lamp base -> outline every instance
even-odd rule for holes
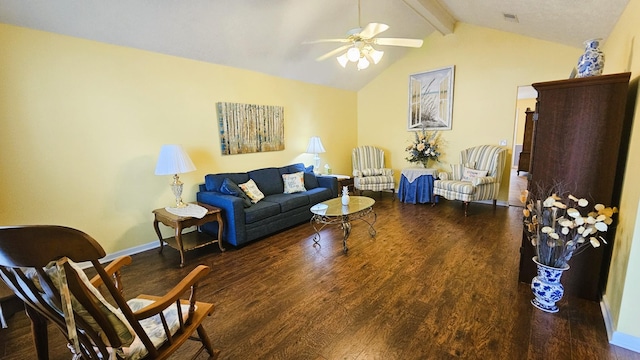
[[[314,172],[316,175],[320,175],[321,174],[320,165],[320,158],[318,154],[316,153],[313,159],[314,161]]]
[[[179,180],[179,178],[177,174],[175,174],[173,178],[174,181],[170,184],[173,193],[175,197],[176,204],[175,208],[182,208],[188,206],[182,201],[181,196],[183,187],[183,183]]]

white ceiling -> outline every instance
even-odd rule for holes
[[[344,37],[347,31],[359,25],[357,0],[76,0],[0,0],[0,22],[40,30],[208,62],[252,70],[281,77],[350,90],[358,90],[411,49],[387,46],[378,48],[386,52],[381,62],[358,72],[352,64],[344,70],[333,58],[318,62],[314,59],[340,45],[335,43],[301,44],[306,40]],[[372,21],[388,24],[391,28],[378,37],[402,37],[423,39],[437,29],[446,34],[454,29],[453,24],[458,21],[515,33],[581,48],[584,40],[597,37],[606,39],[629,0],[361,0],[361,27]],[[503,13],[515,14],[520,22],[508,22],[503,19]]]

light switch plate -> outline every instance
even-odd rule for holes
[[[501,141],[500,139],[499,145],[502,146],[506,146],[507,144],[507,140],[503,139]]]

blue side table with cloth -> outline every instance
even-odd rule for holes
[[[437,177],[438,169],[418,168],[407,168],[402,170],[399,187],[398,194],[400,201],[413,204],[420,203],[432,203],[437,202],[433,194],[433,186],[434,178]]]

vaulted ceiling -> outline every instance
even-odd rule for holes
[[[411,49],[391,46],[379,46],[385,53],[381,62],[359,72],[352,64],[343,69],[333,57],[319,62],[314,59],[341,45],[336,43],[302,44],[309,40],[346,37],[346,31],[374,22],[387,24],[391,28],[378,36],[424,39],[436,30],[444,35],[455,33],[455,25],[458,21],[582,48],[583,41],[597,37],[606,39],[629,0],[484,0],[480,1],[458,0],[360,0],[312,0],[106,0],[0,0],[0,22],[40,30],[207,62],[252,70],[281,77],[348,90],[358,90]]]

